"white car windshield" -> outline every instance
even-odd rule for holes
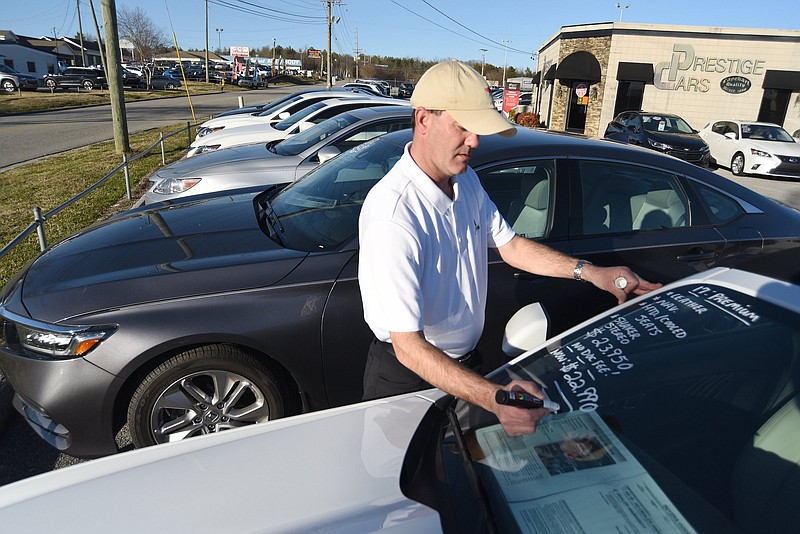
[[[324,121],[308,129],[282,141],[271,147],[270,150],[275,153],[282,156],[293,156],[299,154],[335,133],[358,121],[358,118],[348,113],[342,113]]]
[[[326,101],[323,100],[315,103],[293,114],[289,117],[273,125],[276,130],[285,131],[289,129],[296,124],[318,110],[326,106]]]
[[[755,140],[766,141],[793,142],[795,141],[788,132],[782,128],[777,126],[758,124],[741,124],[742,138]]]

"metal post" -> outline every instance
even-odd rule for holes
[[[132,199],[132,195],[131,191],[130,180],[129,167],[127,155],[123,153],[122,157],[123,159],[124,171],[127,199],[130,200]]]
[[[239,108],[243,108],[244,106],[244,97],[242,96],[238,96],[238,106]]]
[[[192,141],[191,132],[191,122],[189,121],[187,121],[187,131],[188,141],[187,148],[191,145]]]
[[[161,153],[162,162],[162,166],[166,164],[165,155],[165,148],[163,132],[159,132],[159,141]]]
[[[34,220],[37,225],[37,230],[40,249],[42,251],[46,250],[47,244],[44,226],[45,219],[42,215],[41,208],[37,206],[33,209],[34,215]]]

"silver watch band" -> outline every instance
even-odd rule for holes
[[[584,281],[582,275],[583,267],[587,264],[591,265],[592,264],[589,260],[580,259],[576,264],[573,270],[573,279],[580,281]]]

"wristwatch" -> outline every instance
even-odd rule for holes
[[[588,264],[590,265],[593,264],[589,261],[584,259],[580,259],[576,264],[573,270],[573,279],[580,281],[584,281],[582,275],[583,267]]]

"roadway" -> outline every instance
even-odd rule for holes
[[[19,164],[66,151],[113,139],[113,125],[110,105],[100,105],[0,117],[0,172]],[[240,98],[244,100],[244,105],[252,105],[273,100],[296,90],[296,86],[281,86],[258,90],[222,92],[191,96],[191,106],[186,95],[160,99],[135,101],[125,104],[129,134],[190,121],[194,118],[200,122],[224,111],[238,107]]]

